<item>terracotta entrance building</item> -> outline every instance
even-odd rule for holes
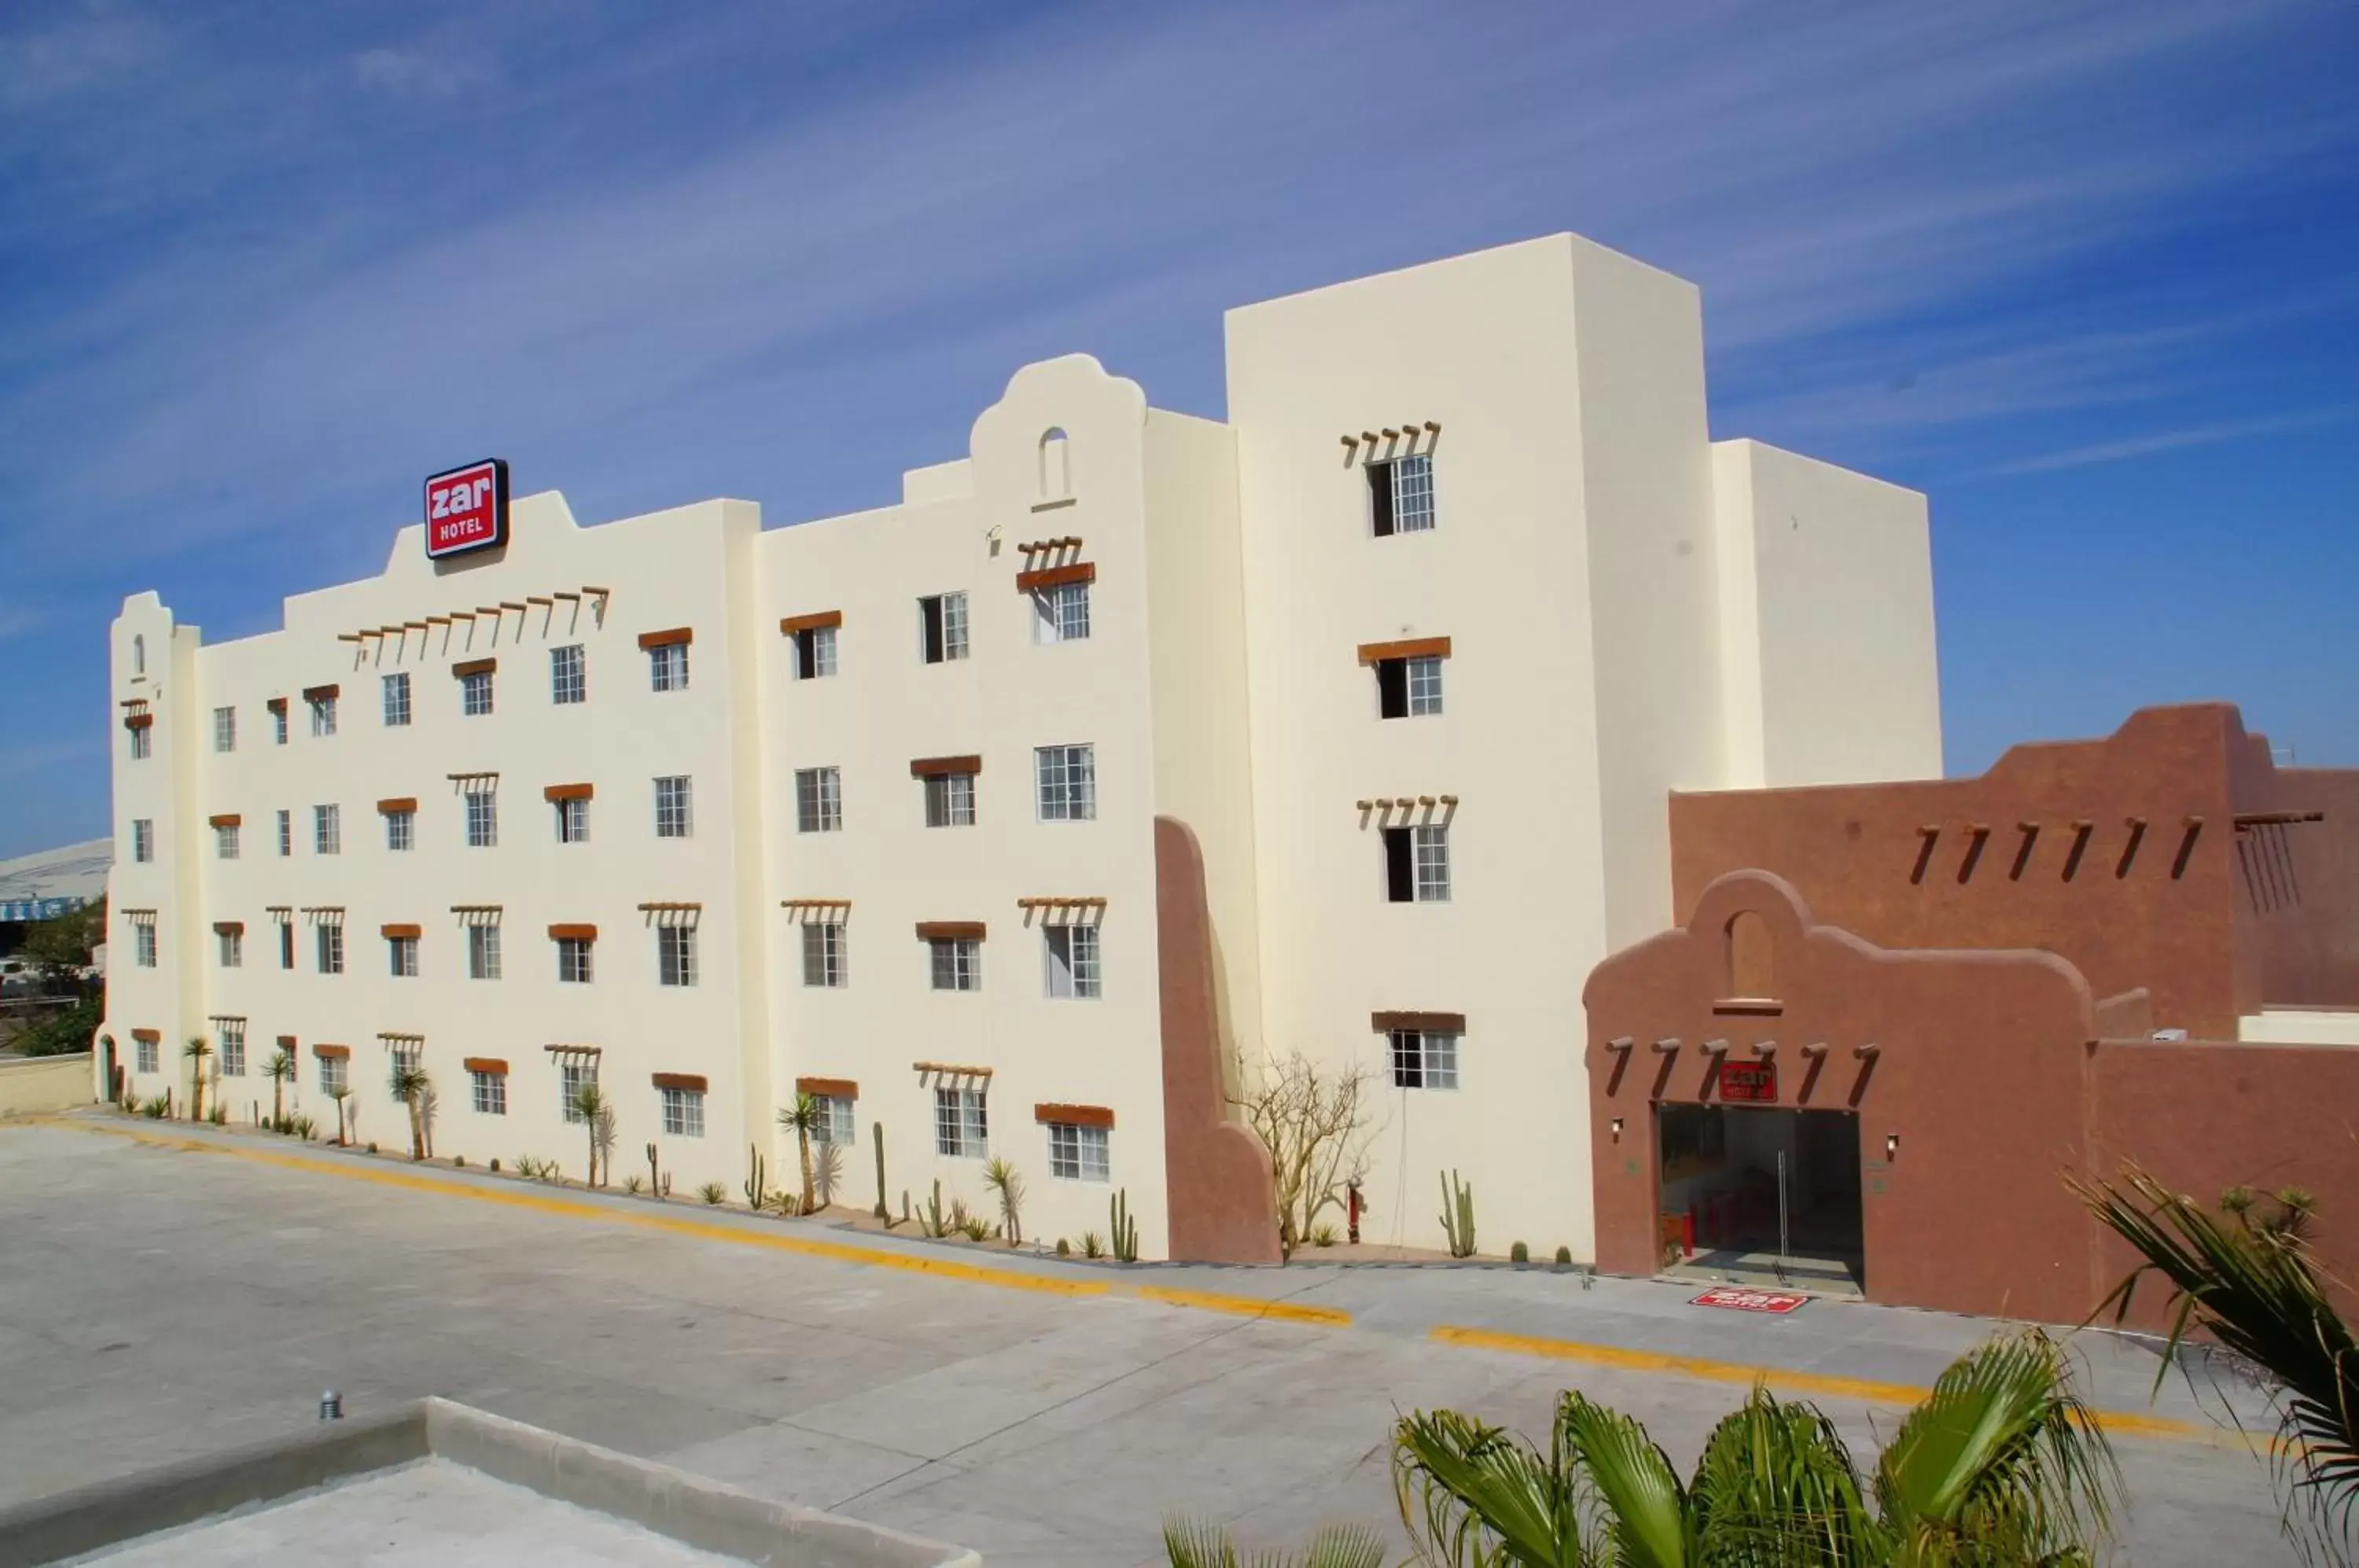
[[[1685,924],[1609,958],[1585,990],[1600,1266],[1647,1274],[1691,1245],[1771,1226],[1770,1166],[1783,1167],[1786,1217],[1852,1228],[1831,1250],[1851,1252],[1870,1299],[2049,1321],[2078,1321],[2129,1268],[2065,1189],[2067,1175],[2112,1176],[2126,1158],[2207,1201],[2232,1185],[2306,1187],[2321,1200],[2321,1252],[2342,1273],[2359,1251],[2359,772],[2278,769],[2229,706],[2146,710],[2104,742],[2017,747],[1980,779],[1675,797],[1671,805],[1675,894]]]

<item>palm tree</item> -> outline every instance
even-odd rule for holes
[[[1006,1157],[995,1157],[986,1165],[984,1175],[985,1187],[996,1193],[1003,1216],[1003,1225],[1006,1240],[1012,1247],[1021,1244],[1020,1204],[1024,1195],[1024,1183],[1019,1171]]]
[[[1393,1471],[1401,1513],[1421,1563],[1681,1568],[1710,1563],[1926,1568],[1933,1564],[2081,1564],[2091,1561],[2091,1543],[2108,1535],[2120,1486],[2110,1451],[2091,1413],[2073,1392],[2061,1349],[2033,1329],[1988,1342],[1951,1364],[1884,1449],[1864,1495],[1848,1451],[1829,1420],[1808,1403],[1780,1401],[1761,1388],[1715,1429],[1686,1486],[1640,1423],[1571,1390],[1561,1395],[1547,1453],[1519,1436],[1448,1410],[1406,1416],[1395,1427]]]
[[[2200,1329],[2232,1355],[2259,1370],[2272,1382],[2280,1437],[2273,1451],[2282,1480],[2289,1469],[2293,1497],[2303,1505],[2311,1531],[2331,1559],[2349,1556],[2354,1504],[2359,1504],[2359,1345],[2332,1301],[2308,1243],[2316,1204],[2310,1193],[2291,1188],[2263,1200],[2241,1187],[2223,1195],[2218,1215],[2169,1191],[2135,1164],[2124,1168],[2124,1191],[2076,1181],[2072,1185],[2097,1219],[2127,1241],[2146,1259],[2101,1302],[2094,1317],[2112,1306],[2118,1323],[2130,1312],[2137,1285],[2150,1273],[2166,1281],[2169,1351],[2158,1366],[2158,1387],[2190,1327]]]
[[[336,1105],[338,1120],[337,1143],[341,1148],[347,1143],[346,1124],[346,1108],[352,1092],[346,1084],[339,1083],[329,1091],[330,1095]]]
[[[613,1108],[595,1081],[585,1081],[575,1089],[571,1104],[573,1111],[586,1125],[589,1145],[587,1184],[592,1187],[599,1185],[602,1152],[612,1144],[614,1116]]]
[[[187,1041],[182,1054],[190,1062],[191,1087],[190,1118],[192,1122],[203,1120],[203,1096],[205,1085],[205,1063],[213,1050],[203,1035],[192,1035]]]
[[[390,1091],[405,1104],[409,1123],[413,1161],[422,1160],[425,1156],[424,1103],[431,1089],[430,1079],[420,1062],[408,1056],[397,1056],[390,1074]]]
[[[296,1065],[290,1053],[282,1047],[276,1050],[265,1064],[264,1072],[273,1083],[273,1110],[272,1124],[275,1129],[284,1130],[283,1094],[284,1085],[295,1077]]]
[[[1381,1541],[1363,1527],[1332,1525],[1321,1530],[1301,1554],[1257,1553],[1250,1559],[1242,1559],[1224,1530],[1176,1518],[1164,1524],[1164,1542],[1169,1568],[1384,1568],[1385,1550]]]
[[[828,1125],[826,1113],[811,1094],[798,1092],[793,1107],[780,1109],[777,1115],[777,1125],[783,1129],[792,1130],[797,1138],[799,1162],[801,1213],[810,1214],[814,1206],[814,1179],[811,1144],[813,1136],[825,1130]]]

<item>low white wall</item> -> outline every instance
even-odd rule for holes
[[[0,1061],[0,1116],[50,1113],[92,1103],[92,1057],[89,1051],[72,1054]]]
[[[2240,1041],[2296,1044],[2359,1045],[2359,1010],[2265,1009],[2260,1013],[2239,1018],[2238,1037]]]

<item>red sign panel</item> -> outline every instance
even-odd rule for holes
[[[1751,1312],[1783,1314],[1794,1312],[1810,1299],[1805,1295],[1788,1292],[1756,1290],[1734,1286],[1718,1286],[1691,1300],[1690,1304]]]
[[[508,536],[508,478],[506,463],[493,458],[430,476],[425,484],[426,551],[430,560],[505,545]]]
[[[1718,1096],[1725,1102],[1777,1102],[1777,1096],[1775,1062],[1768,1060],[1750,1062],[1723,1062],[1718,1070]]]

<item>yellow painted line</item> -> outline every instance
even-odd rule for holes
[[[1462,1346],[1549,1358],[1646,1374],[1670,1375],[1750,1387],[1757,1382],[1774,1390],[1906,1408],[1919,1404],[1933,1392],[1930,1387],[1877,1381],[1560,1339],[1510,1334],[1467,1326],[1444,1324],[1429,1332],[1430,1340]],[[2148,1413],[2103,1410],[2093,1412],[2100,1428],[2115,1435],[2198,1443],[2242,1451],[2267,1452],[2268,1436],[2206,1423],[2194,1423]]]
[[[1144,1285],[1135,1290],[1136,1296],[1173,1305],[1247,1317],[1338,1327],[1349,1326],[1353,1322],[1350,1313],[1338,1309],[1300,1304],[1296,1302]]]

